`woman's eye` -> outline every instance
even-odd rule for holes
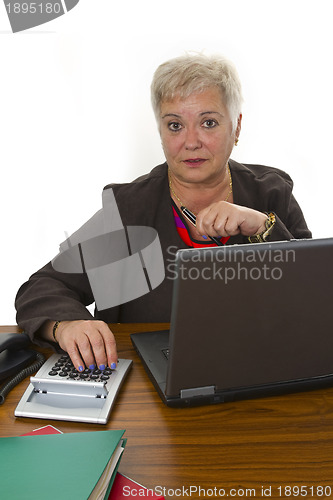
[[[182,127],[180,123],[176,122],[172,122],[168,124],[168,126],[169,130],[173,131],[177,131],[181,129]]]
[[[215,121],[217,120],[208,119],[203,122],[203,126],[206,128],[213,128],[219,124]]]

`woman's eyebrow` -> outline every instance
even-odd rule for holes
[[[211,115],[215,114],[218,115],[223,118],[224,115],[217,111],[211,111],[207,110],[209,111],[204,111],[199,113],[199,115],[200,117],[206,115]],[[174,113],[167,113],[163,115],[162,115],[161,119],[164,119],[170,117],[181,119],[181,115]]]
[[[219,112],[217,111],[204,111],[198,114],[201,116],[208,114],[216,114],[222,117],[224,116]]]
[[[177,114],[173,113],[166,113],[168,114],[164,114],[161,118],[163,119],[167,117],[172,117],[181,118],[181,116]]]

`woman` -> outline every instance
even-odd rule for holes
[[[157,69],[152,84],[152,101],[167,163],[156,167],[148,174],[129,184],[109,185],[105,189],[112,188],[124,226],[142,225],[151,226],[157,230],[166,262],[170,260],[170,252],[180,248],[225,244],[282,240],[311,237],[301,210],[292,194],[292,181],[286,173],[277,169],[256,165],[242,165],[230,159],[231,152],[239,137],[241,129],[241,88],[236,71],[225,59],[200,56],[185,56],[166,62]],[[96,312],[93,319],[85,306],[95,301],[86,274],[66,274],[57,272],[50,263],[32,276],[19,290],[16,301],[18,323],[36,342],[57,342],[62,349],[68,352],[79,372],[88,367],[116,366],[117,358],[115,338],[106,323],[115,322],[166,322],[170,320],[172,282],[166,266],[166,276],[162,284],[148,294],[119,306]],[[193,223],[193,214],[197,220]]]

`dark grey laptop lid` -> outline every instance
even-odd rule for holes
[[[333,317],[332,295],[333,287],[333,238],[317,240],[307,240],[223,247],[211,249],[190,249],[177,252],[175,271],[178,278],[175,282],[170,337],[170,352],[166,391],[166,397],[178,397],[183,392],[214,387],[216,392],[322,377],[333,373],[333,333],[331,329]]]

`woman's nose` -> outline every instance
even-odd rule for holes
[[[199,131],[194,128],[189,128],[186,130],[185,145],[185,149],[190,150],[195,150],[201,147],[201,141],[199,135]]]

